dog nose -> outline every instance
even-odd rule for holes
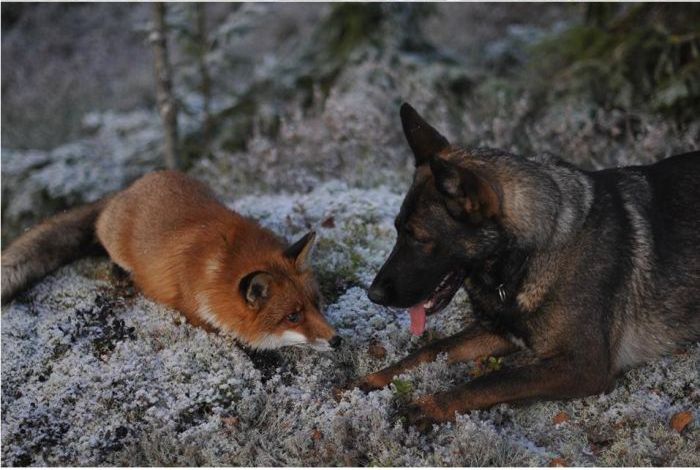
[[[335,349],[336,348],[342,343],[342,339],[340,336],[336,335],[329,340],[329,345],[333,348]]]
[[[386,290],[378,285],[372,285],[368,291],[368,297],[373,303],[378,304],[383,304],[386,299]]]
[[[370,300],[376,304],[382,305],[386,305],[386,303],[389,298],[389,289],[387,289],[385,284],[376,283],[372,283],[372,284],[367,292],[367,296]]]

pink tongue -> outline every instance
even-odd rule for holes
[[[423,306],[423,302],[414,306],[409,309],[411,323],[410,328],[411,333],[416,336],[420,336],[424,333],[425,329],[426,321],[426,316],[425,309]]]

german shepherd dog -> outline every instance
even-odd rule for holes
[[[366,391],[385,387],[395,375],[446,352],[449,362],[465,361],[486,355],[504,355],[527,347],[538,358],[530,365],[498,370],[445,392],[419,398],[401,410],[411,423],[423,426],[454,419],[456,413],[489,407],[497,403],[581,397],[608,391],[620,372],[671,351],[681,343],[700,340],[700,151],[678,155],[651,165],[587,172],[551,156],[528,160],[500,150],[452,146],[407,103],[400,110],[404,134],[415,156],[415,175],[396,220],[397,243],[367,293],[376,304],[410,309],[412,333],[422,334],[426,317],[443,309],[462,285],[466,288],[477,322],[459,333],[426,346],[396,364],[360,379],[358,385]]]

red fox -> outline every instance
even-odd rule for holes
[[[119,267],[130,273],[135,284],[148,297],[183,313],[192,324],[211,330],[217,329],[232,333],[239,341],[257,349],[271,349],[292,345],[307,345],[320,350],[338,346],[341,340],[320,312],[318,288],[307,262],[316,234],[311,232],[287,247],[270,231],[225,207],[205,185],[182,173],[171,171],[162,171],[146,175],[124,190],[96,202],[52,217],[22,235],[2,253],[2,301],[6,302],[32,282],[82,254],[97,241]]]

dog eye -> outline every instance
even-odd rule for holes
[[[301,319],[301,313],[299,312],[295,312],[291,313],[286,316],[286,320],[290,322],[291,323],[298,323]]]
[[[419,244],[426,244],[431,242],[431,240],[427,238],[415,236],[417,235],[414,232],[408,231],[407,234],[413,241]]]
[[[415,237],[413,237],[416,242],[420,244],[427,244],[431,242],[431,240],[426,238],[418,238],[414,236]]]

